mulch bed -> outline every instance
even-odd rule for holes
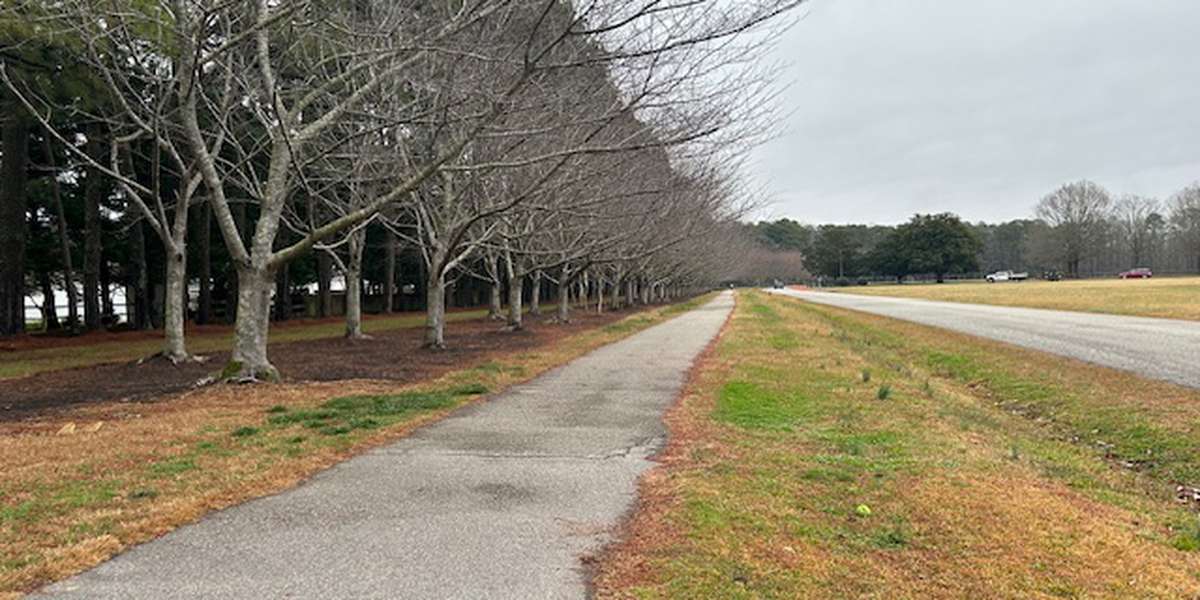
[[[8,337],[0,338],[0,356],[8,352],[17,352],[55,348],[84,346],[114,342],[135,342],[151,340],[162,340],[162,330],[136,330],[119,328],[114,330],[100,330],[83,332],[77,335],[72,335],[65,331],[56,331],[48,333],[29,333]],[[275,332],[294,328],[302,328],[320,324],[342,324],[345,318],[339,316],[316,318],[301,318],[271,322],[271,331]],[[229,335],[235,330],[232,324],[218,323],[203,325],[188,323],[186,332],[190,336],[206,336]],[[364,329],[370,330],[371,321],[406,315],[420,316],[424,313],[414,312],[398,312],[386,315],[378,314],[363,314]],[[481,307],[456,307],[447,309],[447,314],[477,310]]]
[[[524,330],[515,332],[502,331],[503,323],[484,319],[447,323],[445,334],[447,350],[433,351],[422,349],[423,327],[392,330],[371,335],[369,321],[365,328],[372,338],[362,340],[335,338],[270,345],[270,359],[287,381],[330,381],[352,379],[415,381],[437,376],[487,356],[519,352],[543,346],[582,330],[617,320],[629,314],[623,311],[598,314],[575,311],[569,324],[550,323],[548,317],[526,317]],[[208,362],[175,365],[163,360],[102,365],[41,373],[23,378],[0,381],[0,422],[40,418],[88,403],[111,401],[150,402],[189,388],[224,365],[230,355],[226,352],[208,356]]]

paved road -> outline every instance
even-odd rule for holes
[[[635,499],[637,479],[665,438],[661,415],[680,389],[689,365],[718,331],[732,306],[732,295],[726,292],[708,305],[592,353],[487,402],[466,409],[395,444],[344,462],[296,489],[226,510],[119,556],[93,570],[44,590],[50,596],[89,598],[506,598],[584,598],[587,584],[579,557],[602,546]]]
[[[988,338],[1085,361],[1191,387],[1200,388],[1200,322],[945,302],[794,290],[771,290],[774,292],[814,302],[906,320]]]

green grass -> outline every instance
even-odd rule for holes
[[[32,498],[14,505],[0,506],[0,526],[22,523],[37,523],[60,511],[101,507],[119,497],[122,481],[115,479],[98,479],[94,481],[78,481],[66,482],[57,485],[45,484],[38,486]]]
[[[714,417],[719,420],[749,429],[767,429],[790,430],[794,424],[812,416],[820,408],[814,403],[806,400],[803,394],[812,392],[808,390],[773,390],[755,383],[744,381],[730,381],[723,386],[720,392]]]
[[[260,430],[258,428],[246,426],[244,426],[236,429],[230,434],[234,437],[249,437],[258,434]]]
[[[155,475],[165,477],[177,475],[197,469],[197,465],[194,459],[190,457],[182,457],[155,463],[151,465],[149,469]]]
[[[384,427],[410,418],[415,414],[446,408],[455,405],[464,397],[485,394],[488,390],[481,383],[428,391],[415,391],[392,395],[372,396],[351,396],[332,399],[311,410],[283,411],[272,410],[267,422],[268,426],[280,427],[301,426],[324,435],[343,435],[355,430]]]
[[[1193,517],[1176,526],[1177,535],[1172,539],[1172,545],[1179,550],[1189,552],[1200,552],[1200,521]]]

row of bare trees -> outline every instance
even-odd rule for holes
[[[1164,202],[1154,198],[1132,195],[1116,197],[1096,183],[1086,180],[1063,185],[1042,199],[1035,210],[1041,230],[1029,238],[1029,252],[1043,262],[1062,266],[1068,276],[1109,273],[1134,267],[1151,267],[1170,272],[1200,272],[1200,183],[1189,186],[1174,194]]]
[[[424,266],[428,347],[444,346],[446,286],[459,277],[478,277],[509,293],[508,327],[521,328],[524,285],[558,287],[559,318],[568,319],[570,288],[584,282],[611,303],[648,301],[714,280],[741,201],[733,174],[742,150],[757,140],[770,120],[771,76],[754,61],[779,32],[796,0],[662,2],[658,0],[447,0],[356,0],[336,3],[316,0],[63,0],[52,3],[15,0],[0,13],[7,137],[14,121],[64,151],[79,173],[113,182],[125,218],[142,222],[160,241],[165,257],[164,356],[174,361],[190,360],[186,339],[190,207],[203,206],[211,215],[236,273],[235,339],[225,377],[238,380],[275,379],[266,348],[278,272],[314,251],[328,256],[347,281],[347,335],[362,336],[361,286],[367,227],[385,227],[395,239],[418,251]],[[44,68],[80,67],[83,93],[49,91]],[[19,193],[0,190],[5,215],[21,213]],[[4,305],[23,294],[6,276]],[[11,158],[5,145],[4,170],[24,169]],[[29,67],[31,55],[41,61],[42,74]]]

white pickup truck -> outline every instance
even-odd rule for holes
[[[987,275],[986,278],[987,282],[992,283],[1008,281],[1022,281],[1028,279],[1028,273],[1026,272],[1017,273],[1012,271],[1005,270],[1003,271],[998,271]]]

